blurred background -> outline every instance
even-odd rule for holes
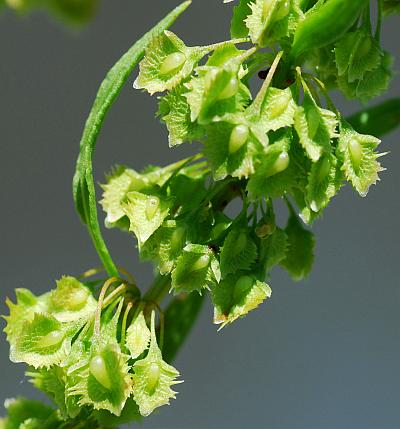
[[[398,271],[400,238],[400,130],[383,139],[381,151],[391,151],[382,161],[387,169],[381,176],[382,180],[364,200],[348,187],[335,198],[322,219],[312,226],[317,238],[316,260],[312,275],[305,281],[295,284],[283,271],[275,271],[270,282],[273,292],[271,300],[244,319],[218,333],[212,322],[212,307],[207,303],[195,328],[175,362],[186,382],[178,387],[180,394],[170,407],[163,407],[143,422],[142,429],[204,429],[258,427],[273,429],[399,428],[400,363],[400,288]],[[53,287],[55,280],[63,274],[77,275],[99,263],[89,237],[74,210],[71,192],[71,183],[82,129],[99,84],[107,71],[135,40],[177,4],[176,0],[146,2],[119,0],[102,2],[94,19],[82,30],[71,30],[42,12],[20,18],[8,10],[0,14],[0,254],[0,314],[7,312],[4,302],[6,296],[14,299],[13,288],[25,287],[41,294]],[[172,150],[168,148],[166,129],[154,118],[156,99],[132,89],[134,73],[111,111],[99,140],[95,160],[96,179],[99,183],[114,164],[122,163],[139,170],[149,164],[165,164],[191,154],[195,148],[188,145]],[[172,28],[189,44],[206,44],[228,38],[232,5],[224,5],[221,0],[194,0],[193,5]],[[24,366],[10,363],[5,335],[0,336],[0,401],[18,395],[40,398],[24,376]],[[133,238],[113,229],[104,233],[116,261],[133,272],[143,287],[147,287],[153,276],[151,266],[139,264]],[[382,45],[395,55],[399,54],[399,16],[386,19]],[[336,97],[341,110],[350,114],[361,106]],[[398,96],[400,85],[397,77],[386,97]]]

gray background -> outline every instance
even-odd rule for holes
[[[206,306],[198,323],[176,362],[185,380],[177,400],[144,421],[143,429],[204,429],[258,427],[273,429],[400,428],[399,392],[400,372],[399,312],[400,294],[398,275],[400,233],[398,226],[400,206],[399,131],[383,139],[382,150],[391,152],[383,161],[388,170],[382,176],[382,181],[364,200],[348,188],[341,192],[314,228],[318,240],[315,269],[306,281],[295,285],[284,272],[276,271],[272,277],[273,298],[257,311],[220,333],[213,327],[211,305]],[[15,287],[27,287],[36,292],[47,291],[61,274],[77,274],[99,263],[87,234],[74,211],[71,194],[71,181],[82,127],[98,86],[106,71],[135,40],[176,4],[175,0],[146,2],[115,0],[103,2],[95,20],[81,32],[69,31],[43,14],[35,14],[23,20],[7,12],[0,16],[0,114],[1,119],[0,220],[1,314],[6,312],[3,302]],[[194,149],[188,146],[174,150],[168,148],[165,129],[154,119],[155,99],[131,89],[132,77],[109,115],[100,139],[95,159],[96,178],[100,181],[114,163],[124,163],[139,169],[150,163],[166,163],[181,158]],[[191,8],[173,28],[190,44],[204,44],[226,39],[232,5],[223,5],[221,0],[195,0]],[[24,378],[24,366],[11,364],[8,359],[8,347],[2,335],[0,345],[1,378],[0,399],[21,394],[39,396]],[[138,265],[133,239],[115,230],[105,234],[117,261],[131,270],[145,287],[153,276],[151,267]],[[384,46],[398,55],[398,18],[391,18],[385,24]],[[346,113],[358,109],[357,104],[340,101]],[[399,80],[391,86],[391,96],[398,94]]]

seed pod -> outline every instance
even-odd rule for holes
[[[186,231],[187,230],[183,227],[177,227],[173,232],[171,238],[171,248],[173,252],[177,251],[178,250],[182,247],[184,238]]]
[[[351,158],[353,164],[356,170],[360,167],[362,159],[363,153],[362,147],[360,143],[357,139],[354,138],[350,140],[348,145]]]
[[[319,166],[318,172],[317,175],[317,180],[320,182],[322,182],[328,175],[330,171],[331,166],[329,157],[327,155],[322,161]]]
[[[239,87],[239,82],[237,78],[233,76],[225,86],[218,96],[218,100],[222,100],[230,98],[235,95],[238,91]]]
[[[290,55],[292,62],[302,54],[311,49],[321,48],[335,42],[343,36],[351,27],[358,18],[364,7],[370,4],[368,0],[330,0],[315,10],[311,10],[306,14],[306,18],[298,26],[296,30]]]
[[[200,256],[192,266],[191,268],[191,272],[195,271],[199,271],[205,268],[209,265],[210,261],[210,259],[209,255],[205,254],[201,256]]]
[[[87,289],[81,288],[81,289],[74,291],[74,293],[70,295],[70,297],[68,303],[68,307],[73,310],[76,310],[81,308],[87,301],[89,294],[89,290]]]
[[[310,139],[313,140],[317,132],[320,125],[320,119],[321,121],[320,113],[318,112],[316,108],[306,109],[307,122],[308,128],[308,134]]]
[[[145,213],[148,220],[152,220],[156,213],[159,208],[160,202],[159,198],[157,197],[152,197],[147,200],[146,205]]]
[[[181,52],[174,52],[167,56],[162,63],[159,72],[162,75],[167,75],[178,71],[182,68],[186,61],[186,56]]]
[[[229,154],[233,154],[240,150],[247,141],[249,134],[249,128],[245,125],[238,125],[233,128],[233,129],[230,136],[229,145]]]
[[[274,20],[277,21],[278,21],[284,18],[289,14],[290,8],[290,2],[288,1],[284,1],[282,5],[278,8],[274,15]]]
[[[112,385],[112,383],[108,373],[104,359],[101,355],[97,355],[92,358],[90,362],[90,372],[101,385],[107,389],[111,389]]]
[[[36,346],[41,349],[52,347],[58,345],[63,341],[64,337],[64,336],[63,332],[59,331],[53,331],[44,336],[37,342]]]
[[[152,395],[157,387],[158,384],[160,379],[160,372],[161,374],[160,368],[158,364],[154,362],[150,366],[148,371],[148,375],[146,387],[146,392],[150,395]]]
[[[289,165],[290,161],[290,158],[287,152],[282,152],[278,157],[272,166],[271,169],[269,176],[271,176],[279,173],[285,170],[286,170]]]
[[[253,278],[249,276],[245,275],[239,278],[235,284],[233,294],[233,301],[237,303],[241,298],[252,286],[254,282]]]
[[[237,240],[235,246],[232,250],[232,256],[234,256],[240,253],[245,249],[247,242],[247,235],[245,232],[241,232],[237,238]]]

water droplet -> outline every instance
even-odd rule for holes
[[[39,339],[37,343],[37,347],[40,348],[47,348],[52,347],[58,345],[63,341],[64,337],[64,336],[63,332],[59,331],[53,331]]]
[[[238,125],[233,128],[233,129],[230,136],[229,145],[229,153],[231,154],[235,153],[243,147],[243,146],[247,141],[249,134],[249,128],[245,125]]]
[[[183,53],[179,52],[174,52],[166,57],[162,63],[159,72],[162,75],[167,75],[180,70],[183,66],[186,61],[186,57]]]
[[[146,205],[145,213],[146,217],[149,221],[153,219],[159,208],[160,202],[159,198],[157,197],[151,197],[147,200]]]
[[[101,385],[107,389],[111,389],[112,385],[111,380],[108,373],[104,359],[101,355],[97,355],[92,358],[90,362],[90,372]]]
[[[237,78],[233,76],[225,86],[223,90],[219,93],[218,98],[219,99],[221,100],[230,98],[235,95],[238,91],[239,86],[239,82]]]

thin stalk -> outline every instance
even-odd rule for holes
[[[129,313],[133,306],[133,303],[131,302],[130,301],[127,305],[127,306],[124,313],[121,328],[121,344],[123,344],[125,343],[126,331],[127,321]]]
[[[283,51],[280,51],[276,56],[270,68],[267,76],[264,82],[251,107],[252,110],[260,116],[261,109],[267,92],[269,88],[277,68],[283,54]]]
[[[381,38],[381,33],[383,17],[383,0],[377,0],[378,8],[377,24],[376,27],[375,38],[379,43]]]
[[[124,284],[122,284],[119,286],[106,297],[103,302],[103,308],[107,307],[117,296],[124,292],[127,288],[128,287]]]
[[[105,282],[102,288],[99,296],[98,303],[95,315],[94,333],[98,338],[100,335],[100,325],[101,313],[103,306],[105,295],[109,287],[114,283],[119,281],[120,280],[116,277],[112,277]]]

